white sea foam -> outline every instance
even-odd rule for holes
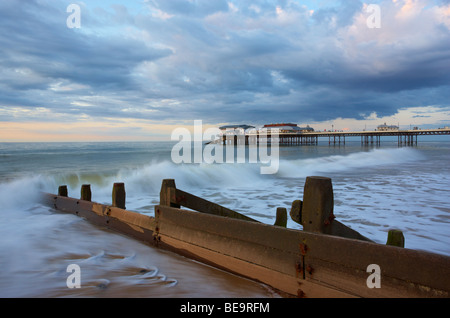
[[[283,160],[280,163],[280,169],[279,176],[289,178],[302,178],[320,173],[324,173],[354,171],[360,168],[368,168],[380,166],[388,166],[417,161],[424,158],[420,152],[410,148],[400,148],[398,149],[375,149],[370,151],[353,153],[346,155],[337,155],[315,158],[291,160]]]
[[[141,198],[151,198],[149,204],[158,200],[161,183],[162,179],[175,179],[177,187],[208,195],[221,190],[224,197],[233,197],[246,206],[245,200],[249,195],[240,197],[237,191],[246,190],[260,198],[262,203],[266,203],[265,197],[269,198],[290,191],[294,182],[299,189],[307,176],[322,174],[326,176],[333,173],[354,173],[359,169],[400,165],[424,159],[423,155],[416,150],[408,148],[398,149],[377,149],[370,151],[353,153],[346,155],[336,155],[313,158],[281,160],[279,172],[275,175],[260,175],[259,164],[241,164],[237,163],[229,164],[175,164],[169,161],[154,162],[150,164],[134,168],[122,169],[115,173],[97,173],[73,172],[69,174],[61,174],[48,175],[44,174],[25,177],[0,184],[0,203],[4,211],[13,210],[22,211],[38,201],[39,191],[56,193],[58,185],[66,184],[69,188],[69,196],[79,197],[82,184],[91,184],[94,201],[108,204],[111,199],[112,186],[114,182],[124,182],[130,207],[138,207],[143,204]],[[255,204],[253,199],[251,205]]]

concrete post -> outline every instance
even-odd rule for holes
[[[81,188],[81,200],[90,201],[91,201],[91,189],[89,184],[83,184]]]
[[[112,193],[112,205],[113,207],[117,207],[122,209],[126,209],[125,202],[126,204],[126,195],[124,183],[114,183]]]
[[[307,177],[304,188],[303,204],[302,209],[302,220],[303,230],[311,232],[322,233],[331,234],[331,228],[330,224],[334,218],[333,212],[334,206],[334,199],[333,195],[332,182],[330,178],[314,176],[312,177]]]

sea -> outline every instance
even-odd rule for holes
[[[70,197],[79,198],[81,184],[91,184],[92,201],[110,205],[113,182],[125,182],[127,210],[154,216],[154,208],[158,202],[162,179],[174,179],[178,188],[222,205],[267,224],[274,224],[277,207],[284,207],[289,211],[293,200],[302,199],[305,181],[308,176],[324,176],[332,179],[334,194],[334,212],[336,219],[378,243],[385,245],[389,229],[398,229],[404,232],[406,248],[446,255],[450,255],[450,137],[419,136],[418,145],[398,147],[397,140],[381,140],[381,145],[362,145],[359,139],[348,139],[344,145],[333,145],[323,140],[317,145],[279,146],[277,173],[261,174],[262,162],[221,162],[180,163],[174,162],[172,152],[177,142],[89,142],[67,143],[0,143],[0,298],[105,297],[191,298],[206,297],[231,298],[280,298],[280,294],[265,285],[245,279],[168,251],[140,242],[108,229],[94,225],[82,218],[60,212],[43,205],[40,200],[42,192],[57,193],[58,185],[67,185]],[[74,263],[79,269],[79,288],[70,288],[71,267]],[[301,229],[300,225],[289,219],[288,228]],[[247,148],[245,154],[251,151],[248,146],[235,146]]]

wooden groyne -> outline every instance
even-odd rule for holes
[[[450,297],[450,257],[401,247],[405,240],[400,231],[390,231],[388,241],[389,245],[377,244],[336,220],[333,211],[333,193],[331,179],[322,177],[307,177],[305,184],[303,200],[294,200],[289,214],[293,220],[303,225],[303,230],[290,229],[286,228],[288,210],[284,207],[277,208],[275,225],[264,224],[237,212],[176,188],[175,180],[163,180],[160,195],[160,204],[155,207],[155,217],[125,210],[125,188],[123,183],[114,183],[112,205],[99,204],[91,201],[89,185],[84,185],[80,199],[68,197],[67,187],[61,186],[56,194],[43,194],[44,202],[56,210],[75,214],[97,224],[130,236],[154,246],[166,249],[219,268],[268,285],[287,296],[312,297]]]

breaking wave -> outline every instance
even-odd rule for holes
[[[398,149],[376,149],[371,151],[352,153],[348,155],[337,155],[314,158],[298,159],[294,158],[290,160],[283,159],[279,161],[279,168],[277,173],[273,175],[261,175],[260,170],[260,164],[225,163],[221,164],[175,164],[170,161],[155,162],[138,168],[122,169],[115,173],[75,173],[46,175],[48,174],[33,175],[0,183],[0,203],[4,211],[9,207],[23,208],[28,204],[35,202],[39,197],[39,191],[55,193],[59,185],[68,185],[70,196],[76,197],[82,184],[91,184],[93,195],[99,198],[110,198],[113,182],[124,182],[128,192],[137,195],[150,194],[159,195],[160,186],[163,179],[175,179],[177,186],[190,189],[194,188],[201,189],[236,187],[259,184],[266,182],[271,183],[277,178],[304,178],[313,175],[347,171],[353,171],[357,169],[402,164],[423,159],[422,154],[415,149],[405,148]]]

